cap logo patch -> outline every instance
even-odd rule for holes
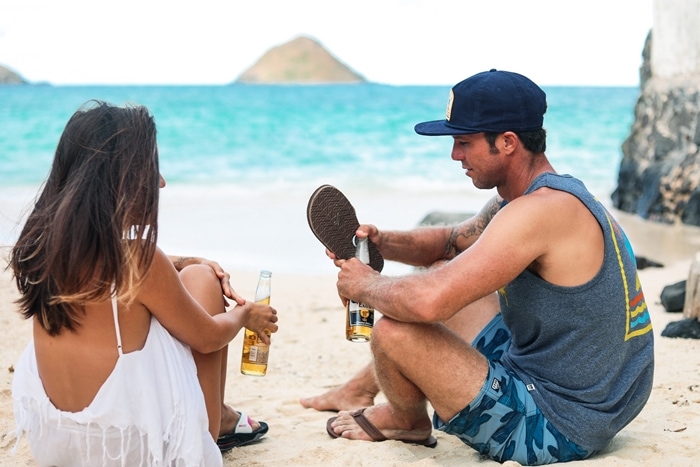
[[[446,109],[446,120],[450,121],[451,117],[452,108],[454,100],[454,94],[453,90],[450,90],[450,92]]]

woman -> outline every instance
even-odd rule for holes
[[[224,404],[227,345],[244,326],[269,339],[264,331],[277,332],[275,309],[243,300],[229,285],[229,276],[217,263],[196,258],[170,258],[156,246],[159,188],[166,184],[159,172],[155,122],[146,107],[137,106],[118,107],[97,101],[78,110],[69,120],[58,144],[50,174],[11,253],[10,263],[21,296],[18,302],[24,317],[33,319],[33,338],[15,368],[13,395],[19,434],[26,431],[32,452],[39,465],[222,465],[222,460],[216,439],[231,447],[231,439],[256,440],[267,431],[267,424],[254,422]],[[225,296],[237,303],[227,314]]]

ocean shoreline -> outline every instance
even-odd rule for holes
[[[254,271],[261,269],[297,274],[322,274],[335,269],[325,256],[324,248],[313,235],[306,221],[306,207],[309,197],[317,185],[309,183],[289,190],[242,189],[233,185],[202,185],[170,184],[161,191],[159,226],[159,245],[166,253],[207,257],[218,261],[227,267]],[[475,190],[465,179],[465,187],[458,192],[450,190],[417,191],[408,186],[399,189],[365,188],[361,186],[338,186],[353,204],[360,222],[374,224],[383,229],[409,229],[417,226],[426,215],[436,211],[452,213],[476,213],[496,191]],[[598,196],[627,232],[636,254],[663,264],[692,259],[700,247],[700,228],[694,226],[658,224],[612,208],[608,197]],[[0,245],[11,245],[19,233],[22,217],[30,207],[36,194],[37,186],[0,188]],[[410,273],[410,267],[388,262],[384,272],[388,275]]]

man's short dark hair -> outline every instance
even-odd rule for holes
[[[523,132],[514,132],[522,142],[526,150],[535,154],[544,153],[546,150],[546,130],[543,128],[535,131]],[[496,150],[495,145],[495,141],[498,135],[503,133],[493,133],[485,132],[484,135],[492,151]]]

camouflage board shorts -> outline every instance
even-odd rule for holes
[[[564,436],[547,420],[535,403],[524,382],[513,372],[500,363],[501,356],[510,345],[511,337],[499,314],[486,326],[473,342],[473,346],[489,359],[489,371],[485,382],[480,392],[471,403],[446,424],[434,413],[433,422],[436,429],[456,436],[480,453],[500,462],[513,460],[525,465],[536,465],[585,459],[595,453],[586,450]]]

